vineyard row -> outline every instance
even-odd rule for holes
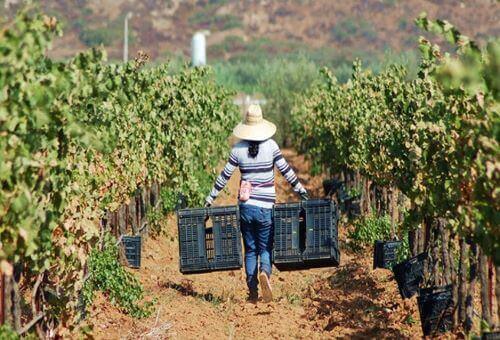
[[[387,200],[388,192],[395,194],[405,217],[398,234],[408,238],[413,255],[423,251],[429,252],[434,261],[428,273],[435,284],[453,283],[458,317],[468,332],[472,326],[472,309],[470,305],[480,264],[482,276],[483,319],[492,326],[495,314],[500,312],[492,310],[493,284],[486,265],[488,257],[496,266],[496,295],[500,297],[500,230],[499,226],[500,148],[498,143],[500,128],[499,104],[500,94],[500,41],[492,40],[483,50],[445,21],[431,21],[424,15],[417,19],[417,24],[425,30],[438,34],[454,46],[455,54],[441,53],[439,46],[421,37],[420,44],[422,59],[417,79],[408,79],[406,69],[401,66],[392,66],[377,75],[363,69],[359,62],[354,63],[353,74],[347,83],[339,84],[331,72],[323,70],[323,82],[317,84],[300,99],[292,115],[295,134],[298,138],[297,147],[307,153],[319,167],[342,180],[354,179],[365,202],[370,202],[371,192],[378,188],[385,188],[382,194]],[[378,206],[373,202],[362,205],[367,213]]]
[[[163,204],[173,208],[178,193],[184,193],[189,204],[200,204],[212,182],[217,159],[210,156],[223,153],[227,145],[228,129],[239,116],[232,102],[232,95],[215,84],[209,70],[185,68],[176,74],[170,74],[166,65],[147,67],[147,55],[140,54],[136,60],[125,64],[110,64],[101,50],[93,49],[65,62],[51,60],[45,55],[54,36],[60,33],[56,19],[24,11],[0,34],[0,269],[13,293],[5,311],[5,320],[18,331],[22,328],[19,312],[19,299],[31,295],[24,292],[34,289],[32,300],[24,302],[43,312],[43,329],[62,334],[75,323],[78,294],[82,288],[87,257],[100,238],[99,222],[107,212],[115,211],[132,197],[137,189],[150,187],[154,183],[161,183],[164,190]],[[41,292],[51,292],[51,299],[38,298]]]

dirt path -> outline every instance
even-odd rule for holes
[[[195,338],[212,339],[245,339],[249,338],[266,339],[298,338],[317,339],[345,337],[350,338],[418,338],[421,333],[414,299],[404,303],[399,296],[390,272],[385,270],[371,271],[371,254],[368,249],[364,254],[352,254],[342,248],[341,267],[290,272],[274,272],[273,281],[275,301],[269,304],[261,303],[254,305],[245,302],[246,288],[243,270],[184,276],[178,271],[178,256],[177,229],[175,216],[169,216],[166,222],[166,235],[156,239],[147,238],[144,243],[142,268],[135,272],[143,284],[148,297],[156,298],[155,312],[147,319],[135,319],[123,314],[101,297],[92,308],[89,319],[95,337],[99,339],[162,339],[166,338],[189,339]],[[309,176],[309,163],[290,150],[284,150],[285,155],[313,197],[322,196],[321,176]],[[229,183],[227,192],[215,202],[219,205],[235,204],[239,175],[235,174]],[[295,195],[283,177],[277,175],[278,202],[297,201]],[[340,242],[345,242],[346,232],[340,228]]]

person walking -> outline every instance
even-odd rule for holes
[[[300,195],[303,200],[309,199],[307,192],[298,179],[295,173],[284,158],[277,143],[271,138],[276,133],[276,126],[263,118],[262,111],[259,105],[251,104],[247,109],[243,121],[234,128],[233,135],[240,140],[233,146],[227,163],[217,179],[210,193],[206,198],[206,206],[211,206],[219,193],[225,186],[238,166],[240,170],[241,176],[239,195],[240,220],[241,232],[244,240],[246,280],[249,292],[248,299],[251,303],[256,303],[258,299],[258,287],[260,282],[263,300],[267,302],[272,301],[271,274],[271,255],[274,235],[272,209],[276,198],[274,168],[275,166],[291,185],[294,191]],[[256,265],[259,259],[259,267]]]

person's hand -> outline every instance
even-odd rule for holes
[[[305,191],[303,192],[301,192],[300,195],[301,199],[304,200],[309,200],[309,196],[307,192]]]
[[[210,202],[206,201],[204,207],[206,208],[210,208],[212,204]],[[206,224],[209,218],[209,215],[207,214],[206,213],[204,221],[205,223]]]

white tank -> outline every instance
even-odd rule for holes
[[[202,32],[197,32],[193,35],[192,40],[191,46],[192,64],[194,66],[199,66],[206,65],[206,41],[205,34]]]

